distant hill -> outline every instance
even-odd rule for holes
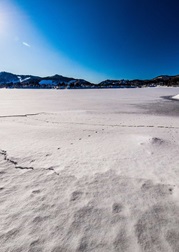
[[[0,87],[15,88],[65,88],[72,88],[76,87],[80,88],[87,87],[94,85],[96,85],[82,79],[78,79],[67,77],[62,76],[57,74],[53,76],[42,77],[29,75],[18,75],[6,72],[0,72]]]
[[[50,88],[63,89],[98,88],[135,88],[148,87],[163,86],[179,87],[179,75],[173,76],[164,75],[158,76],[152,79],[146,80],[134,79],[136,80],[105,80],[97,84],[91,83],[83,79],[77,79],[69,77],[65,77],[57,74],[53,76],[42,77],[29,75],[17,75],[12,73],[4,72],[0,72],[0,88]]]

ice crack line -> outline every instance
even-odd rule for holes
[[[43,168],[43,169],[52,171],[57,175],[58,175],[60,174],[56,172],[53,167],[48,167],[50,168]]]
[[[28,170],[35,170],[35,169],[34,167],[22,166],[18,165],[18,162],[17,162],[10,158],[8,158],[7,151],[3,150],[0,150],[0,155],[1,155],[5,158],[3,159],[9,163],[13,164],[15,167],[15,169]],[[55,173],[53,174],[59,175],[59,173],[57,173],[53,167],[48,167],[50,168],[42,168],[38,170],[44,170],[48,171],[46,170],[52,171]]]
[[[16,115],[8,115],[0,116],[0,118],[9,118],[20,117],[24,117],[35,116],[43,114],[47,114],[45,112],[41,112],[39,113],[28,114]]]
[[[23,169],[21,170],[25,169],[30,170],[34,170],[34,168],[32,167],[25,167],[19,166],[15,166],[16,169]]]
[[[8,151],[2,150],[1,149],[0,154],[4,157],[4,161],[5,160],[9,163],[10,163],[14,165],[16,169],[27,169],[34,170],[34,168],[32,167],[26,167],[18,166],[18,162],[15,161],[9,158],[8,159],[7,152]]]

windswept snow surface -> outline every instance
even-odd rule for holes
[[[2,252],[63,252],[84,251],[107,252],[111,251],[140,252],[174,252],[179,251],[179,159],[178,155],[179,145],[179,105],[178,101],[160,98],[166,96],[173,96],[179,92],[179,88],[148,88],[144,89],[80,90],[0,90],[0,243]]]

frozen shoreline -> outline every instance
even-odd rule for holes
[[[3,252],[24,252],[41,251],[45,252],[78,251],[104,251],[147,252],[159,251],[166,252],[179,250],[178,236],[179,232],[179,185],[178,181],[179,171],[179,160],[178,156],[179,138],[178,102],[165,100],[160,97],[165,96],[174,96],[179,94],[179,88],[156,88],[158,89],[106,90],[69,90],[61,92],[53,90],[0,90],[0,177],[1,181],[0,192],[0,212],[1,216],[0,235],[1,248]]]

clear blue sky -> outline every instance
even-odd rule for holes
[[[163,74],[175,75],[179,73],[179,2],[172,0],[48,0],[0,0],[0,71],[4,70],[17,73],[28,74],[34,74],[44,76],[51,75],[56,73],[68,76],[87,79],[94,82],[98,82],[106,78],[115,79],[120,79],[151,78]]]

